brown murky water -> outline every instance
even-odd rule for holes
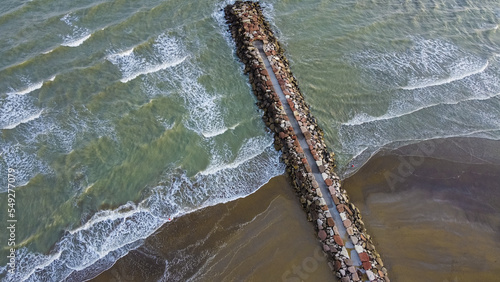
[[[428,142],[378,154],[374,157],[353,176],[345,180],[344,185],[353,201],[361,210],[368,230],[375,240],[376,245],[389,269],[391,280],[396,281],[498,281],[500,248],[500,142],[476,139],[448,139]]]
[[[275,178],[252,195],[229,203],[216,205],[179,218],[165,225],[145,242],[143,246],[120,259],[112,268],[98,276],[94,281],[249,281],[331,281],[335,278],[321,253],[312,225],[308,221],[284,175]]]

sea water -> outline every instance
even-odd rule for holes
[[[273,177],[285,172],[272,145],[273,137],[265,128],[226,27],[221,9],[232,1],[70,1],[50,0],[16,1],[6,0],[0,9],[0,106],[1,150],[0,171],[3,176],[0,203],[7,205],[7,176],[9,167],[15,170],[16,216],[16,275],[7,274],[8,232],[1,232],[0,278],[7,281],[61,280],[77,273],[92,275],[107,268],[164,224],[175,218],[202,208],[249,195]],[[380,148],[392,149],[423,140],[447,137],[478,137],[496,140],[500,138],[499,33],[500,7],[496,1],[327,1],[274,1],[261,2],[276,34],[285,47],[292,69],[311,108],[325,132],[328,145],[336,153],[339,170],[344,177],[354,174]],[[0,215],[6,225],[7,211],[1,210]]]

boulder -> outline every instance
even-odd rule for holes
[[[323,251],[325,252],[329,252],[331,250],[329,246],[325,244],[323,244]]]
[[[363,252],[359,254],[360,260],[363,262],[368,262],[370,260],[369,255],[365,252]]]
[[[343,223],[346,228],[351,227],[352,224],[350,220],[348,219],[347,219],[343,221]]]
[[[344,243],[342,239],[339,235],[334,235],[334,241],[335,241],[337,245],[342,246],[344,246]]]
[[[327,221],[328,226],[332,227],[335,226],[335,222],[334,222],[333,218],[329,217],[328,216]]]
[[[325,231],[324,230],[320,230],[318,233],[318,236],[322,242],[323,241],[327,238],[327,235]]]
[[[369,262],[363,262],[362,265],[365,270],[370,270],[372,267],[371,263]],[[372,280],[374,279],[369,279]],[[367,273],[368,275],[368,272]],[[373,276],[373,273],[372,274]]]
[[[367,274],[369,280],[372,281],[376,279],[376,278],[375,276],[371,270],[366,270],[366,274]]]
[[[348,235],[350,236],[354,235],[354,232],[352,227],[348,227],[346,230]]]
[[[339,271],[340,270],[342,266],[340,261],[336,260],[335,261],[334,265],[335,271]]]

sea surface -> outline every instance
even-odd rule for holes
[[[110,267],[132,250],[140,248],[160,228],[168,233],[170,223],[187,222],[186,217],[219,204],[226,205],[254,193],[272,178],[284,174],[285,169],[272,145],[273,137],[266,129],[224,21],[221,9],[233,1],[150,0],[138,1],[3,0],[0,9],[0,171],[2,178],[0,192],[0,277],[1,281],[72,281],[90,279]],[[490,195],[498,195],[498,182],[493,180],[499,164],[500,116],[500,2],[491,0],[470,1],[402,0],[374,1],[272,1],[261,1],[265,14],[286,51],[293,72],[325,135],[328,146],[337,155],[337,167],[349,190],[349,182],[358,204],[367,204],[360,211],[388,211],[382,191],[390,191],[390,206],[396,214],[411,205],[413,215],[426,208],[406,198],[412,193],[419,199],[433,199],[432,190],[479,184]],[[439,148],[471,148],[467,154],[488,161],[474,163],[480,173],[467,174],[472,180],[465,184],[445,183],[443,179],[456,177],[456,171],[442,169],[437,176],[415,191],[406,186],[423,181],[398,171],[398,150],[427,142],[453,144]],[[490,202],[491,209],[477,209],[468,213],[449,213],[447,222],[475,222],[478,217],[489,232],[474,228],[462,240],[473,247],[474,231],[499,239],[498,223],[491,218],[500,208]],[[14,275],[8,273],[9,234],[7,228],[8,178],[15,178],[16,262]],[[421,150],[427,158],[447,161],[425,161],[421,167],[433,171],[446,165],[467,171],[470,160],[450,158],[463,153],[450,149],[444,157],[433,157],[436,151]],[[354,179],[369,179],[372,164],[380,159],[389,172],[376,190]],[[445,246],[431,258],[416,255],[430,261],[458,251],[460,244]],[[433,281],[453,280],[452,270],[460,268],[452,259],[449,274],[431,277]],[[410,226],[409,222],[387,217],[379,229],[390,229],[390,222]],[[405,263],[397,257],[405,255],[389,253],[389,263]],[[379,241],[378,250],[383,255],[392,244]],[[485,143],[490,151],[482,155],[475,154]],[[204,221],[192,221],[192,229],[202,228]],[[416,268],[425,271],[436,265],[429,263]],[[200,277],[212,277],[208,271],[194,273]],[[412,156],[414,150],[402,150],[402,156]],[[275,271],[280,274],[289,268],[287,264]],[[411,260],[402,268],[409,269],[416,260]],[[453,197],[466,200],[465,192]],[[375,226],[365,219],[369,230]],[[188,272],[177,277],[189,278]],[[385,152],[393,157],[379,156]]]

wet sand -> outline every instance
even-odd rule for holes
[[[382,152],[375,156],[355,174],[344,181],[344,187],[363,215],[363,219],[389,271],[392,281],[498,281],[500,250],[500,142],[481,139],[446,139],[405,147],[398,150]]]
[[[322,256],[312,224],[307,222],[305,213],[300,207],[298,200],[284,176],[280,176],[273,179],[252,195],[235,201],[206,208],[176,219],[166,224],[145,242],[143,246],[122,258],[110,269],[102,273],[91,281],[275,281],[335,281],[335,277]]]

